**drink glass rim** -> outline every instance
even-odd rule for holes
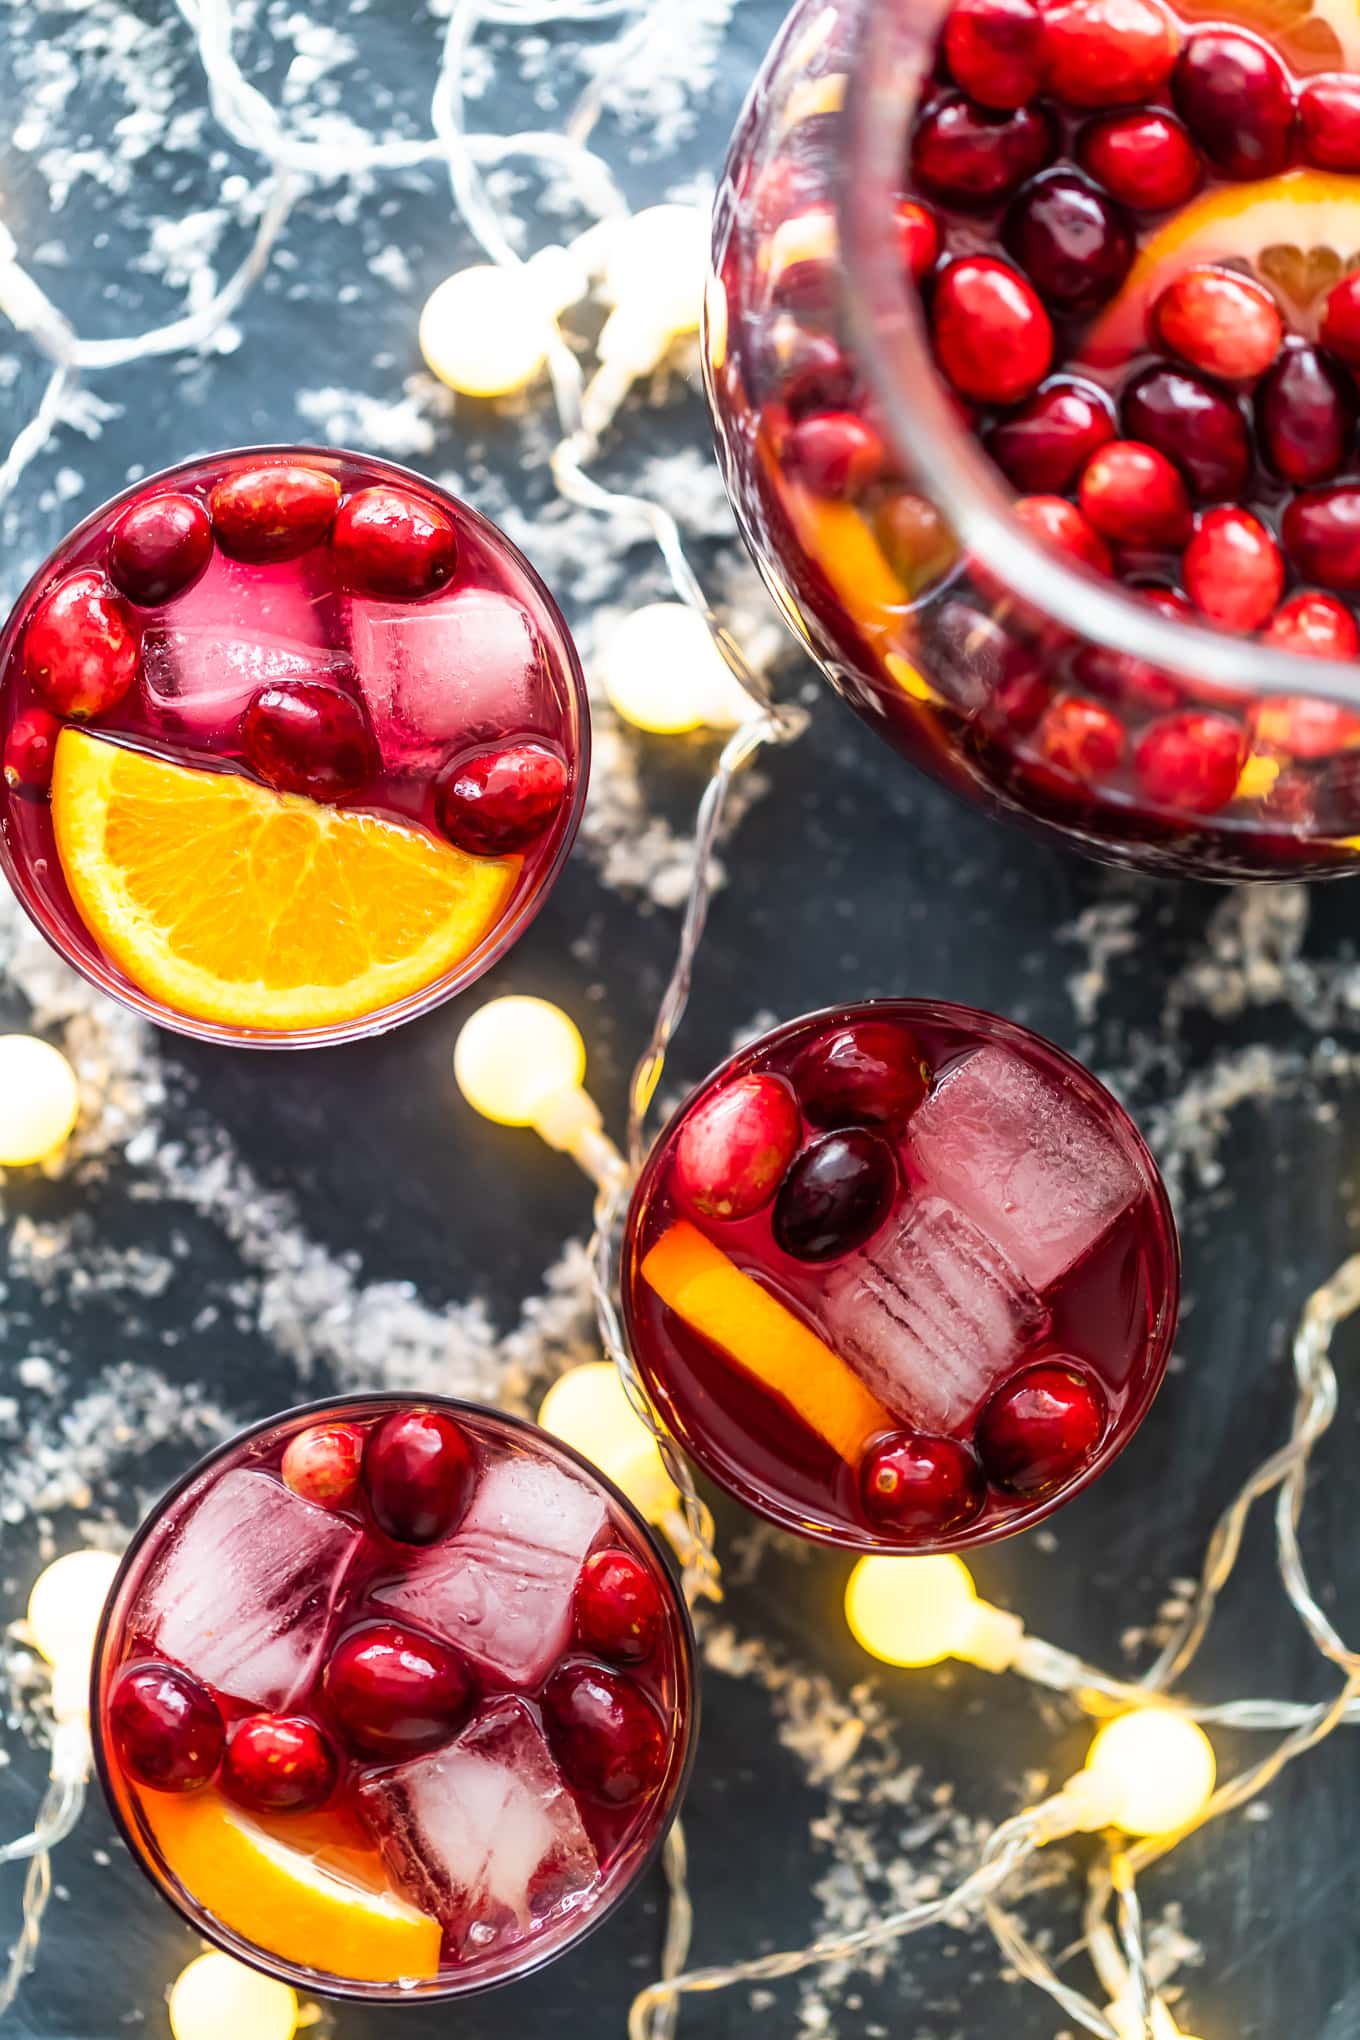
[[[571,1953],[618,1909],[655,1862],[682,1805],[695,1763],[700,1715],[700,1663],[692,1615],[665,1544],[627,1496],[579,1450],[532,1421],[488,1404],[442,1394],[378,1390],[358,1391],[297,1405],[254,1421],[206,1452],[167,1488],[140,1523],[124,1553],[105,1600],[92,1651],[89,1694],[89,1717],[94,1766],[106,1805],[133,1861],[165,1902],[216,1948],[262,1973],[298,1989],[335,2000],[420,2005],[474,1996],[515,1984]],[[118,1599],[142,1554],[169,1509],[220,1462],[255,1437],[302,1419],[382,1410],[418,1408],[494,1421],[560,1454],[601,1487],[659,1560],[678,1612],[676,1660],[683,1697],[683,1746],[667,1789],[667,1804],[654,1834],[617,1890],[591,1908],[576,1933],[501,1976],[463,1981],[438,1977],[410,1986],[342,1978],[291,1963],[238,1936],[152,1862],[144,1839],[134,1830],[113,1787],[105,1742],[100,1685]]]

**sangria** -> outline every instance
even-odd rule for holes
[[[1179,1250],[1165,1190],[1147,1149],[1122,1108],[1088,1072],[1038,1035],[980,1011],[919,1000],[888,1000],[810,1016],[768,1034],[723,1065],[676,1113],[652,1153],[632,1201],[625,1254],[624,1297],[630,1343],[659,1410],[705,1471],[755,1511],[818,1541],[865,1549],[939,1551],[992,1541],[1035,1523],[1089,1483],[1126,1443],[1144,1416],[1166,1368],[1178,1310]]]
[[[801,0],[771,53],[736,137],[716,218],[706,363],[723,468],[744,532],[778,599],[840,692],[911,758],[972,799],[1052,828],[1101,857],[1216,877],[1350,872],[1360,845],[1360,271],[1360,33],[1334,9],[1227,0]]]
[[[530,566],[487,520],[415,475],[370,457],[308,449],[257,449],[199,459],[140,484],[83,521],[28,585],[0,642],[0,860],[22,903],[62,954],[103,989],[179,1031],[248,1044],[303,1045],[379,1030],[437,1003],[478,976],[527,925],[568,852],[585,794],[589,722],[579,664],[561,616]]]
[[[95,1654],[91,1712],[100,1777],[133,1854],[164,1895],[220,1947],[285,1980],[333,1995],[391,1999],[453,1996],[521,1975],[560,1954],[609,1912],[644,1869],[672,1819],[686,1775],[695,1717],[691,1631],[685,1605],[639,1517],[584,1460],[531,1425],[469,1404],[384,1396],[314,1406],[256,1426],[202,1462],[143,1525],[114,1584]]]

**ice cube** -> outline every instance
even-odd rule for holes
[[[827,1341],[893,1414],[921,1430],[942,1435],[958,1429],[1000,1382],[1047,1323],[1046,1309],[994,1245],[964,1215],[941,1196],[928,1195],[909,1203],[875,1244],[837,1264],[826,1279],[821,1308]]]
[[[296,1495],[263,1472],[236,1469],[214,1482],[180,1525],[147,1591],[143,1624],[155,1649],[218,1690],[272,1711],[285,1708],[308,1690],[320,1665],[350,1565],[364,1537],[360,1528]]]
[[[358,1788],[359,1807],[390,1873],[414,1903],[439,1919],[458,1953],[471,1957],[516,1944],[547,1921],[581,1905],[599,1879],[597,1858],[574,1801],[526,1704],[505,1696],[484,1707],[455,1742],[442,1749],[366,1779]]]
[[[473,1662],[510,1685],[529,1687],[539,1683],[564,1648],[571,1632],[573,1592],[581,1564],[607,1522],[604,1500],[581,1480],[542,1460],[516,1454],[497,1460],[485,1474],[456,1536],[419,1557],[399,1579],[378,1587],[372,1597],[459,1648]]]
[[[1099,1241],[1143,1187],[1130,1157],[1075,1091],[1010,1048],[990,1043],[947,1072],[909,1124],[911,1147],[929,1185],[956,1203],[989,1236],[1036,1291],[1045,1291]]]
[[[144,635],[142,646],[142,677],[147,702],[152,711],[195,737],[209,741],[236,723],[255,694],[266,685],[302,681],[322,682],[354,691],[356,683],[352,660],[342,651],[306,646],[257,631],[239,630],[225,636],[220,626],[198,625],[150,628]]]

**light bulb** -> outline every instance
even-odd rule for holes
[[[248,2040],[290,2040],[297,2028],[299,2011],[297,1995],[289,1985],[265,1976],[222,1953],[209,1953],[196,1958],[181,1972],[170,1992],[168,2005],[169,2021],[174,2040]]]
[[[866,1651],[888,1663],[909,1667],[924,1667],[955,1656],[999,1672],[1012,1662],[1023,1631],[1019,1619],[979,1599],[967,1568],[957,1556],[902,1557],[875,1555],[859,1559],[852,1571],[845,1592],[845,1612],[851,1632]]]
[[[1089,1804],[1086,1826],[1115,1826],[1134,1836],[1176,1832],[1192,1823],[1206,1806],[1214,1789],[1216,1766],[1212,1745],[1201,1727],[1188,1716],[1170,1708],[1151,1706],[1120,1715],[1102,1726],[1092,1742],[1084,1771],[1063,1788]]]
[[[44,1160],[66,1145],[79,1113],[79,1094],[75,1074],[67,1058],[56,1047],[38,1038],[20,1035],[0,1036],[0,1166],[25,1166]]]
[[[66,1664],[79,1671],[89,1660],[100,1618],[120,1561],[115,1555],[97,1550],[83,1550],[64,1555],[48,1566],[34,1583],[27,1609],[27,1626],[35,1648],[50,1665]]]
[[[576,1024],[559,1008],[542,999],[520,996],[495,998],[465,1021],[454,1048],[454,1076],[467,1102],[483,1116],[505,1126],[535,1126],[546,1102],[561,1094],[579,1090],[586,1071],[586,1047]]]
[[[658,1522],[678,1508],[678,1493],[666,1472],[654,1436],[633,1411],[615,1367],[607,1362],[590,1362],[568,1370],[550,1387],[539,1409],[538,1420],[544,1429],[575,1447],[620,1488],[648,1521]]]
[[[656,332],[673,337],[698,330],[701,320],[710,233],[709,215],[704,208],[676,204],[665,204],[644,209],[610,230],[604,277],[604,295],[616,306],[631,302],[645,309],[648,322]]]
[[[534,381],[541,372],[553,334],[552,318],[538,281],[527,270],[480,264],[457,273],[436,288],[423,309],[419,327],[419,347],[432,373],[456,392],[475,397],[489,397],[516,392]]]
[[[618,714],[633,726],[655,734],[678,734],[702,727],[735,728],[754,712],[754,706],[721,654],[701,613],[681,601],[647,603],[623,619],[608,637],[600,666],[607,697]]]

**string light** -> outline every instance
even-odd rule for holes
[[[845,1589],[845,1612],[850,1629],[864,1650],[887,1663],[907,1667],[924,1667],[953,1656],[997,1672],[1010,1666],[1023,1627],[1018,1618],[978,1598],[969,1570],[957,1556],[901,1557],[873,1555],[858,1560]]]
[[[542,372],[554,338],[556,317],[570,304],[584,297],[590,287],[587,272],[569,250],[553,245],[517,268],[483,263],[457,273],[438,286],[424,305],[418,331],[419,348],[432,373],[456,392],[484,399],[514,393],[533,383]]]
[[[88,1667],[98,1626],[120,1560],[112,1554],[95,1550],[82,1550],[59,1557],[40,1574],[30,1594],[26,1618],[29,1639],[42,1657],[55,1669],[67,1663]]]
[[[0,1165],[18,1167],[45,1161],[64,1147],[74,1129],[79,1111],[79,1092],[75,1074],[67,1058],[54,1045],[33,1036],[0,1035]]]
[[[701,728],[734,729],[753,714],[755,706],[720,652],[702,615],[680,602],[659,602],[641,606],[623,619],[607,638],[601,660],[601,673],[607,697],[620,717],[635,727],[654,734],[680,734]]]
[[[175,2040],[248,2040],[291,2040],[298,2026],[299,2006],[296,1991],[282,1982],[269,1978],[224,1954],[214,1952],[199,1956],[183,1970],[170,1990],[168,2004],[169,2025]]]
[[[1216,1779],[1215,1751],[1201,1727],[1188,1716],[1171,1708],[1151,1706],[1119,1716],[1102,1726],[1092,1742],[1084,1768],[1062,1790],[1084,1809],[1082,1825],[1093,1828],[1112,1825],[1134,1836],[1174,1833],[1193,1824],[1210,1801]]]
[[[626,1494],[647,1520],[658,1524],[674,1514],[680,1504],[677,1489],[665,1470],[656,1441],[632,1409],[615,1366],[610,1362],[591,1362],[568,1370],[549,1388],[537,1415],[543,1428],[578,1449]]]

